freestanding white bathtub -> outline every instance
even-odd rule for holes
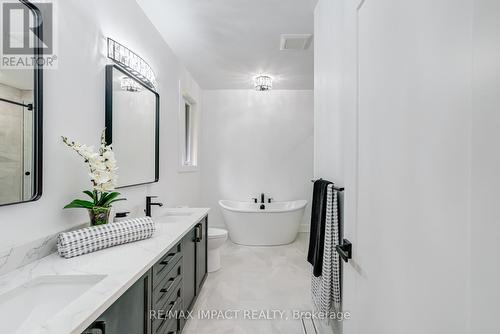
[[[264,203],[266,209],[260,210],[261,203],[244,202],[225,200],[219,201],[228,230],[230,238],[235,244],[261,246],[269,246],[287,244],[293,242],[297,236],[307,202],[306,200],[302,200],[283,202]]]

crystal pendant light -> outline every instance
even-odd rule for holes
[[[255,89],[258,91],[267,91],[272,89],[272,78],[269,76],[265,75],[261,75],[254,78]]]

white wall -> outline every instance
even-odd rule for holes
[[[327,92],[315,83],[316,91],[315,122],[325,128],[341,124],[343,140],[339,148],[333,141],[327,150],[340,149],[344,161],[340,166],[324,156],[326,135],[317,130],[315,171],[336,169],[331,175],[345,184],[345,236],[354,243],[353,261],[344,266],[344,310],[351,311],[352,319],[343,323],[344,334],[449,333],[497,333],[499,328],[496,313],[498,309],[500,270],[498,263],[500,228],[498,221],[500,174],[500,120],[499,107],[500,43],[500,4],[490,0],[431,1],[359,0],[320,0],[316,9],[315,48],[331,55],[327,59],[317,55],[316,76],[328,87]],[[341,116],[336,114],[340,103]]]
[[[89,188],[88,176],[81,160],[61,143],[60,136],[65,135],[85,143],[97,145],[100,133],[104,126],[105,65],[110,62],[106,58],[106,37],[111,37],[129,47],[143,57],[152,67],[156,74],[159,85],[161,115],[160,148],[160,182],[156,184],[123,189],[122,193],[129,200],[118,204],[118,209],[142,209],[146,194],[160,195],[159,199],[170,206],[183,205],[199,205],[199,173],[178,174],[177,122],[179,99],[179,83],[194,96],[199,97],[199,88],[143,13],[134,0],[112,0],[102,1],[58,0],[57,4],[59,69],[45,71],[44,90],[44,186],[42,198],[38,201],[14,206],[0,207],[0,221],[2,228],[0,235],[0,250],[21,243],[42,237],[79,224],[88,220],[84,210],[61,210],[72,199],[81,195],[81,190]]]
[[[202,204],[213,208],[210,219],[210,225],[224,226],[220,210],[217,203],[221,199],[249,201],[254,197],[258,197],[262,192],[272,197],[277,201],[303,199],[310,201],[312,186],[310,182],[313,175],[313,91],[284,91],[258,92],[251,90],[216,90],[203,92],[203,100],[201,146]],[[309,208],[305,208],[307,213],[304,222],[308,223]]]
[[[498,257],[500,253],[500,226],[499,222],[500,210],[500,111],[500,38],[500,2],[493,0],[475,0],[474,5],[474,52],[473,75],[473,94],[471,116],[471,176],[470,180],[471,190],[469,196],[471,203],[470,215],[471,219],[470,232],[470,284],[471,302],[469,306],[470,314],[470,333],[498,333],[500,326],[498,320],[498,315],[500,295],[500,269]]]

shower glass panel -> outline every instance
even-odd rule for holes
[[[42,49],[39,38],[42,28],[41,24],[42,19],[40,10],[30,1],[9,2],[8,10],[3,6],[3,20],[7,17],[10,29],[2,35],[3,46],[2,51],[6,52],[5,43],[9,42],[11,58],[23,59],[27,57],[38,60],[32,65],[14,66],[4,61],[5,54],[0,69],[0,206],[36,200],[41,196],[42,188],[41,170],[42,166],[42,66],[43,62],[38,61],[42,58]],[[31,21],[34,31],[26,35],[25,25]]]
[[[32,199],[33,194],[33,177],[33,111],[23,106],[0,100],[0,203],[8,203],[21,202]],[[0,92],[1,96],[6,96],[9,91],[10,98],[22,104],[33,104],[32,98],[33,91],[0,84]]]

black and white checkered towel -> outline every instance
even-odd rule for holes
[[[68,232],[63,232],[58,235],[57,246],[59,255],[65,258],[69,258],[85,254],[118,245],[148,238],[152,236],[156,229],[153,220],[149,217],[144,217],[140,218],[130,219],[121,222],[111,223],[104,225],[89,227]]]
[[[333,189],[333,183],[327,189],[326,217],[325,224],[325,234],[323,258],[322,275],[316,278],[311,272],[311,284],[313,301],[316,311],[323,314],[327,314],[332,311],[339,312],[341,307],[340,266],[340,261],[338,253],[336,251],[336,247],[339,243],[339,225],[338,202],[338,195],[337,191]]]

